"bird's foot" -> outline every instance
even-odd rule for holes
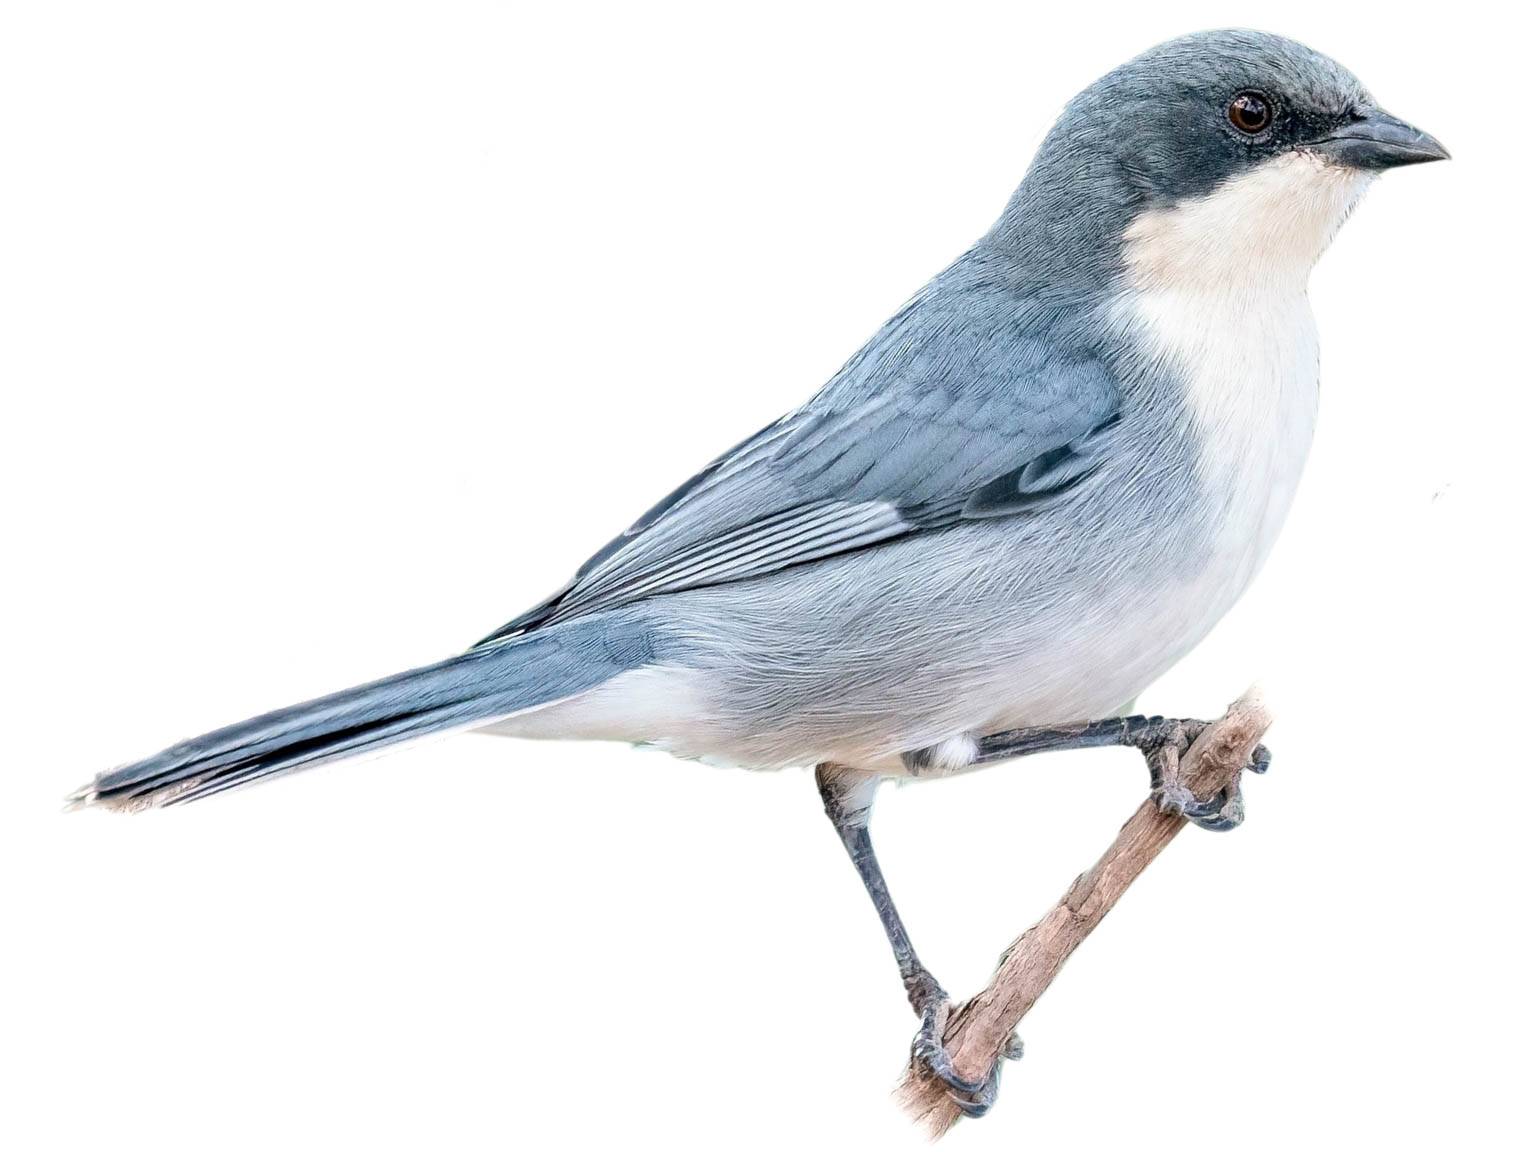
[[[966,1079],[956,1071],[943,1043],[943,1035],[951,1007],[945,991],[931,978],[911,991],[912,1002],[920,1020],[920,1026],[912,1045],[911,1058],[914,1065],[943,1083],[950,1098],[964,1115],[975,1118],[985,1115],[997,1100],[1003,1059],[1021,1059],[1023,1052],[1022,1041],[1014,1034],[985,1077],[979,1080]]]
[[[1137,744],[1146,759],[1151,779],[1152,797],[1162,811],[1179,815],[1199,827],[1214,831],[1232,830],[1244,820],[1244,803],[1240,788],[1235,782],[1207,800],[1198,799],[1179,777],[1180,758],[1208,725],[1208,721],[1172,720],[1152,716],[1138,737]],[[1267,771],[1271,762],[1271,754],[1264,745],[1255,748],[1247,768],[1259,775]]]

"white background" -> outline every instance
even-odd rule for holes
[[[1248,784],[1249,823],[1229,837],[1185,833],[1084,947],[1023,1026],[1028,1055],[1008,1070],[995,1115],[952,1136],[955,1148],[1531,1147],[1529,528],[1531,524],[1529,41],[1513,8],[1198,4],[1036,6],[940,5],[6,4],[0,43],[6,790],[0,811],[0,1142],[10,1148],[918,1147],[888,1099],[913,1028],[879,927],[802,771],[753,777],[614,746],[530,744],[464,737],[139,819],[58,814],[59,798],[94,772],[204,729],[456,651],[557,586],[588,553],[717,452],[809,395],[905,297],[991,224],[1061,103],[1105,70],[1164,37],[1247,17],[1307,41],[1354,67],[1386,106],[1442,137],[1456,161],[1385,176],[1314,276],[1326,395],[1313,464],[1285,537],[1257,587],[1203,647],[1141,699],[1148,711],[1207,715],[1259,678],[1280,710],[1274,772]],[[1001,950],[1093,860],[1144,793],[1137,758],[1111,751],[1028,762],[881,795],[875,837],[922,954],[953,992],[976,990]]]

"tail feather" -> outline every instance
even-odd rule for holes
[[[649,641],[628,629],[594,619],[573,622],[485,648],[478,648],[443,661],[238,723],[171,747],[154,756],[102,774],[68,798],[70,807],[100,806],[128,810],[186,803],[248,784],[437,733],[485,724],[589,690],[627,669],[640,666],[649,656]]]

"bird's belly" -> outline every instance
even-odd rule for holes
[[[756,768],[774,768],[829,759],[892,773],[903,771],[901,752],[964,743],[964,738],[1012,728],[1099,718],[1116,713],[1194,647],[1238,600],[1271,546],[1294,482],[1288,473],[1271,473],[1263,484],[1230,482],[1220,500],[1196,493],[1202,519],[1191,527],[1080,541],[1076,551],[1054,548],[1025,524],[968,526],[942,538],[895,543],[872,568],[872,556],[810,567],[744,588],[727,587],[676,597],[677,629],[689,637],[659,666],[625,674],[582,701],[557,709],[549,735],[615,738],[656,744],[682,756]],[[1146,506],[1146,516],[1180,518],[1190,510]]]
[[[1166,537],[1126,536],[1127,546],[1144,550],[1142,560],[1119,565],[1120,578],[1103,581],[1080,615],[1098,620],[1092,628],[1054,630],[1039,650],[1021,656],[1017,692],[988,723],[1008,727],[1098,717],[1125,705],[1194,647],[1240,598],[1272,549],[1294,497],[1310,447],[1317,408],[1317,353],[1315,329],[1303,294],[1265,301],[1256,320],[1252,300],[1235,295],[1145,292],[1124,302],[1149,363],[1174,365],[1180,436],[1187,438],[1188,500],[1180,507],[1148,501],[1135,480],[1110,498],[1167,518]]]
[[[1079,508],[956,526],[747,582],[674,594],[655,604],[658,662],[519,725],[519,734],[614,738],[657,744],[681,755],[761,768],[830,760],[899,772],[902,751],[963,744],[966,735],[1113,715],[1195,646],[1240,597],[1271,548],[1297,485],[1310,440],[1316,393],[1315,354],[1303,303],[1294,325],[1235,335],[1217,309],[1193,319],[1174,308],[1159,321],[1166,358],[1184,365],[1183,397],[1175,412],[1103,478]]]
[[[1095,604],[1085,605],[1081,615],[1046,634],[1031,628],[1011,661],[1000,666],[1001,674],[976,685],[978,704],[986,701],[987,713],[970,727],[978,733],[1099,718],[1115,714],[1193,649],[1237,601],[1247,585],[1255,566],[1251,549],[1209,554],[1196,568],[1171,572],[1165,580],[1102,588]]]
[[[1093,497],[1101,503],[1052,536],[1023,523],[1015,532],[1016,551],[987,557],[986,570],[1017,568],[1021,579],[989,582],[998,594],[988,611],[985,597],[966,603],[956,612],[940,615],[940,627],[928,633],[928,651],[910,665],[917,676],[926,668],[934,691],[918,691],[913,712],[931,722],[902,732],[909,748],[940,744],[956,735],[1098,718],[1118,712],[1197,645],[1241,597],[1273,548],[1299,483],[1312,438],[1317,392],[1315,336],[1302,299],[1273,325],[1243,328],[1240,317],[1212,307],[1193,320],[1173,308],[1160,339],[1169,359],[1183,366],[1181,415],[1162,430],[1169,443],[1152,444]],[[1164,471],[1148,473],[1147,461],[1156,458]]]
[[[1155,551],[1097,581],[1078,581],[1066,570],[1042,571],[1032,545],[1010,557],[1006,541],[977,543],[988,559],[959,568],[955,541],[939,556],[916,556],[907,596],[877,602],[831,578],[804,584],[784,601],[766,595],[711,605],[712,641],[671,669],[627,674],[632,683],[614,686],[610,700],[644,692],[646,707],[621,710],[667,720],[625,734],[689,757],[764,769],[830,759],[892,774],[904,771],[902,752],[965,744],[965,738],[1007,729],[1099,718],[1115,714],[1198,643],[1241,595],[1266,550],[1269,524],[1260,517],[1244,535],[1231,514],[1216,513],[1217,531],[1180,541],[1179,547],[1209,550],[1189,564]],[[1009,562],[1034,568],[1034,579],[1002,581],[975,574],[988,566],[1002,572]]]

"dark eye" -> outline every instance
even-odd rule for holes
[[[1234,97],[1228,109],[1228,118],[1235,127],[1247,134],[1256,134],[1268,126],[1272,118],[1272,114],[1269,102],[1262,94],[1245,90]]]

